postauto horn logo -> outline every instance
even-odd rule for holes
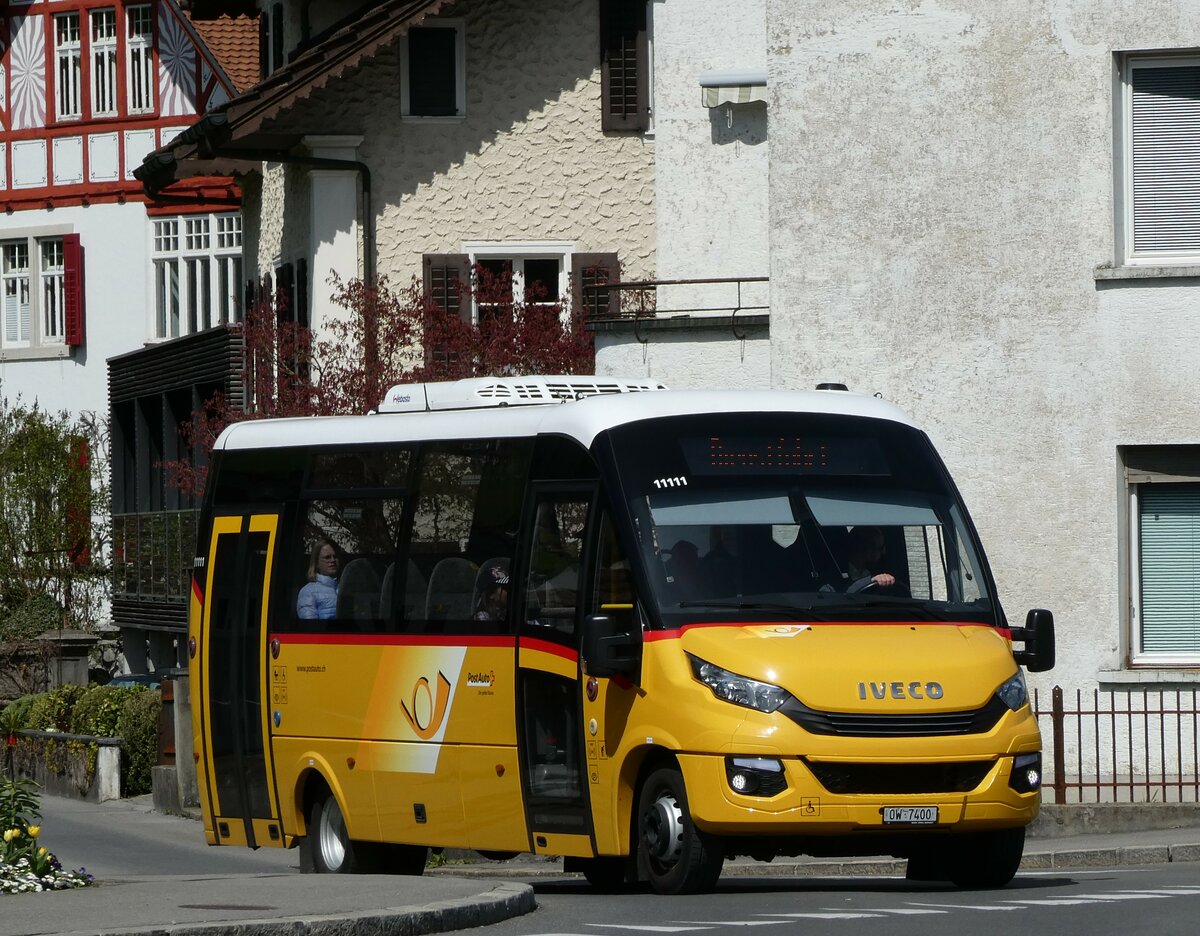
[[[446,716],[452,687],[448,678],[439,670],[437,676],[436,694],[431,688],[429,678],[421,676],[414,685],[410,705],[401,700],[400,707],[407,722],[415,734],[423,740],[430,740],[436,735]]]

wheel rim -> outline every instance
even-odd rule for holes
[[[655,800],[643,817],[642,839],[647,859],[660,870],[669,869],[677,863],[683,850],[684,824],[683,811],[674,795],[664,790]]]
[[[344,820],[337,802],[332,797],[325,801],[321,814],[318,832],[318,844],[323,863],[329,871],[337,871],[345,860],[346,850],[346,832]]]

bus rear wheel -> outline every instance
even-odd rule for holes
[[[719,878],[724,859],[723,850],[719,839],[695,827],[690,814],[683,777],[677,768],[669,767],[654,770],[643,783],[638,800],[637,825],[638,870],[645,875],[654,891],[661,894],[685,894],[711,891]]]

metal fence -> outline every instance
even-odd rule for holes
[[[1045,790],[1053,790],[1054,803],[1193,802],[1200,800],[1200,725],[1197,705],[1200,689],[1128,689],[1066,693],[1058,686],[1052,689],[1049,708],[1044,706],[1045,698],[1035,690],[1032,703],[1043,735]]]

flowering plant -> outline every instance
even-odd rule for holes
[[[64,870],[57,858],[45,847],[39,844],[38,839],[41,832],[39,804],[36,784],[28,780],[16,780],[0,777],[0,858],[0,894],[59,890],[86,886],[94,880],[82,867],[77,871]]]

